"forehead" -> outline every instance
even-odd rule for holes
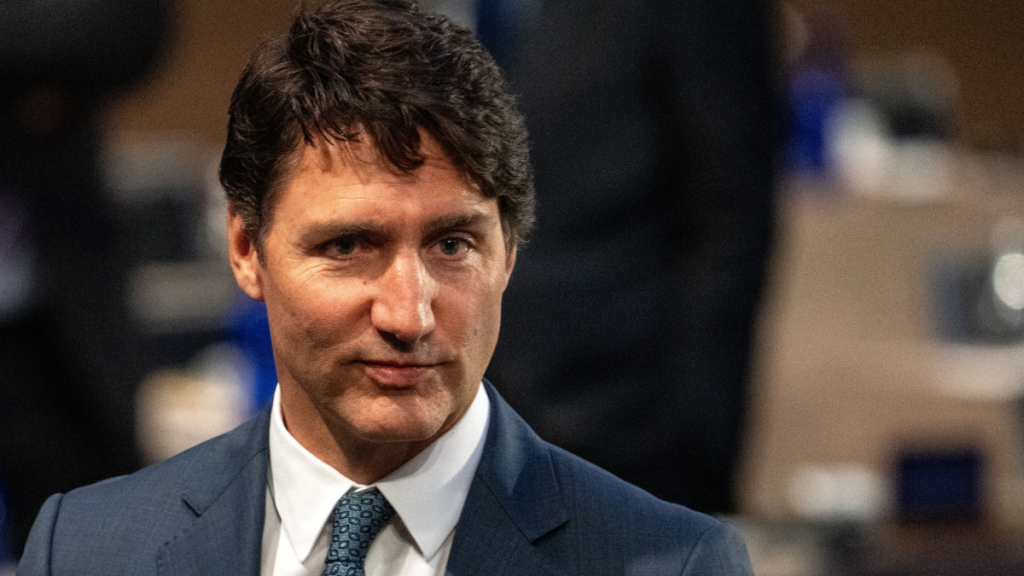
[[[301,143],[293,155],[290,181],[300,177],[310,178],[319,176],[330,177],[339,182],[352,184],[383,183],[394,185],[410,185],[427,180],[436,180],[441,177],[461,180],[467,186],[477,188],[465,174],[457,168],[443,149],[428,133],[421,131],[421,142],[418,152],[424,159],[424,165],[410,172],[403,171],[389,162],[375,145],[364,135],[357,139],[339,141],[319,139],[312,144]]]
[[[385,219],[410,220],[449,211],[481,210],[490,211],[496,208],[496,200],[484,198],[477,186],[458,169],[433,139],[424,133],[419,151],[424,158],[424,164],[410,172],[404,172],[387,162],[376,148],[369,143],[358,141],[319,141],[314,144],[303,144],[290,159],[290,173],[284,178],[274,201],[274,228],[280,219],[302,218],[315,220],[366,219],[381,220]]]

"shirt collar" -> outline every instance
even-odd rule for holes
[[[468,411],[452,428],[410,461],[374,484],[389,501],[424,556],[428,561],[436,554],[457,523],[482,453],[489,417],[490,403],[481,383]],[[286,429],[282,418],[279,389],[274,395],[269,435],[270,449],[271,488],[282,526],[293,546],[297,557],[303,559],[309,556],[338,499],[352,489],[363,488],[311,454]]]

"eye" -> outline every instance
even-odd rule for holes
[[[358,247],[359,243],[355,237],[349,236],[343,236],[330,241],[327,245],[328,251],[334,255],[341,256],[345,256],[352,255]]]
[[[467,243],[464,239],[455,237],[450,237],[441,240],[439,247],[442,253],[447,256],[455,256],[459,254],[462,249],[467,247]]]

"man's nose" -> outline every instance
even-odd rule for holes
[[[379,281],[377,294],[371,309],[371,321],[376,329],[404,342],[412,343],[428,335],[433,331],[435,324],[432,306],[437,293],[437,283],[427,269],[419,254],[397,254]]]

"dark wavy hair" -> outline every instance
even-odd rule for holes
[[[521,243],[533,223],[534,193],[525,126],[502,74],[471,32],[406,0],[329,0],[317,8],[300,6],[287,34],[267,41],[251,57],[231,98],[227,139],[220,165],[220,178],[232,210],[243,218],[247,232],[259,250],[272,221],[275,195],[290,172],[290,161],[300,147],[323,139],[327,141],[355,140],[366,134],[386,159],[398,169],[409,174],[425,162],[420,152],[420,128],[430,134],[486,198],[497,198],[506,245]]]

